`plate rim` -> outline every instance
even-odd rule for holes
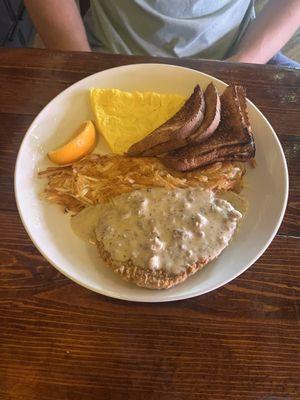
[[[272,126],[265,116],[253,102],[247,98],[247,102],[249,102],[254,109],[265,122],[272,133],[273,137],[277,143],[282,161],[284,166],[284,196],[281,211],[274,229],[265,245],[255,256],[250,263],[246,264],[240,271],[228,279],[219,284],[213,285],[200,293],[193,293],[190,295],[170,295],[169,297],[161,299],[138,298],[122,295],[118,295],[118,293],[107,290],[99,290],[94,286],[79,280],[71,274],[70,274],[50,259],[37,243],[33,237],[25,221],[25,217],[23,214],[19,191],[17,187],[17,179],[22,152],[26,140],[37,123],[42,114],[58,99],[73,89],[76,85],[81,84],[86,80],[108,71],[124,69],[130,69],[136,67],[158,67],[180,69],[188,70],[198,73],[203,76],[213,79],[223,85],[229,86],[227,83],[209,74],[207,74],[196,69],[172,64],[154,63],[136,63],[132,64],[119,66],[102,70],[87,76],[75,82],[57,95],[44,106],[35,117],[27,129],[19,148],[15,164],[14,173],[14,194],[18,212],[24,228],[33,244],[40,253],[49,263],[52,266],[69,279],[79,285],[96,293],[115,299],[134,302],[149,303],[156,303],[178,301],[200,296],[213,291],[227,284],[235,279],[252,266],[262,255],[270,245],[277,233],[284,217],[287,205],[289,190],[289,176],[286,158],[282,147],[278,137]]]

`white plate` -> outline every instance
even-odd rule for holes
[[[237,235],[229,246],[218,259],[177,287],[164,291],[146,290],[125,282],[111,272],[97,255],[95,248],[86,244],[76,237],[71,230],[68,216],[63,214],[59,207],[40,201],[39,194],[45,182],[37,179],[37,172],[51,164],[47,161],[46,153],[68,139],[81,122],[92,117],[88,96],[90,87],[117,88],[124,90],[155,91],[165,93],[176,93],[189,96],[197,82],[204,88],[212,80],[221,93],[224,89],[226,84],[210,76],[190,69],[175,66],[156,64],[138,64],[110,69],[90,76],[69,87],[49,103],[37,116],[26,133],[18,155],[15,172],[15,194],[20,216],[27,231],[34,244],[48,261],[62,273],[74,281],[89,289],[108,296],[132,301],[153,302],[178,300],[200,295],[213,290],[232,280],[252,265],[264,252],[274,237],[282,220],[286,206],[288,191],[288,176],[285,158],[277,137],[269,123],[259,110],[248,100],[248,109],[254,133],[257,150],[256,159],[258,166],[254,169],[248,168],[246,179],[248,186],[243,192],[250,203],[250,209]],[[107,153],[107,148],[101,141],[100,150]]]

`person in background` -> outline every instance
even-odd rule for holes
[[[93,50],[112,53],[174,57],[201,58],[263,64],[268,62],[297,68],[299,64],[289,59],[279,52],[298,29],[300,21],[300,0],[270,0],[255,19],[254,0],[91,0],[90,7],[83,23],[75,0],[25,0],[25,3],[43,43],[47,48],[78,51],[89,51]]]

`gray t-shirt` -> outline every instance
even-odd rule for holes
[[[91,0],[91,7],[86,19],[86,27],[91,46],[100,48],[102,52],[173,57],[182,57],[223,59],[231,55],[241,38],[254,15],[254,0]]]

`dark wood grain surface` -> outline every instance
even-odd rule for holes
[[[0,400],[101,399],[162,399],[263,400],[300,399],[299,311],[300,249],[300,111],[300,71],[281,69],[269,66],[255,66],[191,60],[177,60],[93,54],[52,52],[37,50],[0,50]],[[276,237],[264,255],[243,275],[218,290],[200,297],[178,302],[157,304],[130,303],[111,299],[91,292],[75,284],[56,271],[36,250],[23,228],[16,209],[13,190],[13,172],[18,149],[27,128],[38,112],[57,94],[76,81],[92,73],[116,66],[139,62],[158,62],[182,65],[211,74],[227,82],[242,83],[247,89],[248,96],[265,114],[277,132],[288,162],[290,178],[290,191],[288,207],[284,220]]]

